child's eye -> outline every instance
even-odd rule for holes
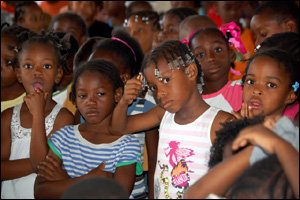
[[[276,84],[269,82],[268,84],[267,82],[267,87],[272,88],[277,88],[277,84]]]
[[[7,66],[13,66],[15,62],[14,60],[9,59],[8,58],[5,62]]]
[[[155,92],[156,92],[157,88],[156,86],[150,85],[148,87],[150,91]]]
[[[251,79],[249,79],[245,81],[248,85],[253,85],[254,83],[255,82]]]
[[[83,99],[87,96],[84,94],[78,94],[78,98]]]
[[[52,67],[52,65],[50,64],[44,64],[43,68],[44,67],[46,69],[51,69]]]
[[[167,84],[170,80],[170,78],[168,77],[163,77],[161,81],[163,84]]]
[[[27,69],[31,69],[33,67],[32,64],[25,64],[24,63],[23,68]]]
[[[96,94],[99,96],[102,96],[106,93],[100,92]]]
[[[204,52],[198,52],[200,53],[196,54],[196,56],[199,60],[200,59],[204,58],[205,54]]]
[[[217,53],[218,53],[222,51],[222,48],[220,47],[218,47],[213,50]]]

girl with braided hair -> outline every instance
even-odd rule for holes
[[[73,124],[74,118],[72,114],[66,109],[57,104],[52,98],[52,91],[55,84],[58,84],[62,76],[62,65],[67,52],[67,44],[63,44],[53,33],[47,33],[39,34],[24,32],[19,37],[27,39],[18,51],[18,66],[16,70],[18,81],[22,83],[27,94],[24,98],[24,102],[6,110],[1,113],[1,179],[2,183],[1,192],[1,198],[9,198],[20,199],[33,198],[34,182],[37,175],[37,167],[40,162],[45,159],[48,151],[47,141],[47,137],[65,125]]]
[[[154,178],[154,193],[155,198],[182,198],[184,191],[198,179],[206,173],[208,168],[206,164],[209,156],[209,150],[216,136],[216,131],[221,127],[221,123],[229,120],[233,120],[235,116],[208,105],[202,98],[197,87],[200,79],[201,71],[200,65],[194,56],[185,45],[179,41],[170,40],[155,48],[143,61],[142,70],[145,76],[145,80],[141,81],[141,76],[131,79],[126,82],[124,93],[113,113],[111,128],[115,134],[127,134],[152,128],[160,125],[159,130],[159,142],[158,146],[156,168]],[[158,105],[152,109],[145,113],[127,116],[127,108],[138,95],[139,91],[145,84],[141,83],[147,82],[147,86],[153,93]]]

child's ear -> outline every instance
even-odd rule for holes
[[[114,99],[115,97],[115,101],[117,104],[120,100],[123,94],[123,89],[120,87],[116,89],[115,92]]]
[[[294,103],[298,97],[297,96],[296,94],[292,89],[289,93],[285,103],[288,104]]]
[[[187,67],[186,67],[184,71],[188,78],[193,80],[196,79],[197,79],[198,71],[197,65],[194,63],[191,64]]]
[[[59,84],[59,83],[61,80],[63,76],[63,69],[60,67],[59,66],[55,80],[55,83],[58,84]]]
[[[285,25],[286,31],[291,32],[297,32],[297,28],[296,23],[292,20],[288,20],[287,22],[286,20],[284,27]]]

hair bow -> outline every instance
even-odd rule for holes
[[[237,50],[243,54],[245,54],[247,51],[244,46],[243,42],[241,40],[241,28],[234,22],[229,22],[229,23],[222,25],[219,28],[220,31],[223,32],[223,33],[228,40]]]

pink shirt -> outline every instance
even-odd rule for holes
[[[205,95],[202,95],[202,97],[206,103],[207,103],[211,106],[213,106],[230,113],[239,111],[240,110],[242,105],[243,95],[242,81],[241,80],[238,80],[234,81],[228,81],[228,83],[222,88],[218,91],[217,92]]]

